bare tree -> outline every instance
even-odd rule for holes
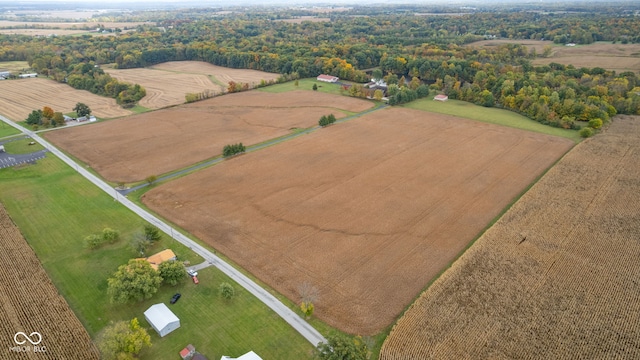
[[[319,297],[319,289],[316,287],[312,285],[309,282],[305,281],[298,287],[298,291],[302,302],[310,302],[312,303],[316,301]]]
[[[318,299],[319,295],[319,291],[316,287],[305,281],[298,287],[298,291],[301,297],[301,301],[300,308],[307,318],[313,315],[314,309],[314,302]]]

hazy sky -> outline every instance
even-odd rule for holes
[[[47,4],[68,8],[79,7],[77,8],[108,9],[133,7],[137,4],[144,4],[145,8],[150,4],[157,4],[161,7],[202,7],[218,5],[222,6],[255,4],[256,5],[293,5],[297,4],[338,5],[405,4],[445,4],[453,7],[466,5],[475,6],[498,4],[514,5],[533,4],[540,4],[558,2],[559,0],[446,0],[189,0],[185,1],[175,0],[68,0],[61,1],[50,0],[0,0],[0,8],[28,8],[30,4],[40,6]],[[598,0],[562,0],[566,3],[591,2],[606,3],[612,1]],[[615,0],[616,3],[622,3],[637,4],[637,0]]]

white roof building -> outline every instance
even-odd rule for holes
[[[221,360],[261,360],[263,359],[254,352],[255,351],[251,351],[237,358],[232,358],[228,356],[223,356],[222,355]]]
[[[158,334],[163,337],[173,331],[180,327],[180,321],[178,317],[163,303],[159,303],[151,306],[148,310],[144,312],[145,318]]]

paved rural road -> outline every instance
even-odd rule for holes
[[[314,346],[327,341],[318,331],[274,296],[210,251],[185,236],[120,194],[106,183],[82,167],[62,152],[32,131],[23,128],[4,117],[0,115],[0,120],[16,128],[38,142],[63,161],[108,194],[138,215],[193,251],[204,258],[208,262],[215,266],[273,310]]]

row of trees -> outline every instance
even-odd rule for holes
[[[86,90],[98,95],[110,97],[116,99],[117,103],[125,107],[131,107],[146,95],[146,90],[141,85],[121,82],[113,78],[102,70],[95,62],[82,57],[80,58],[66,55],[64,52],[59,55],[55,54],[42,53],[30,59],[26,59],[29,63],[30,67],[41,74],[46,75],[55,80],[61,82],[65,82],[72,87],[77,89]]]
[[[211,90],[205,90],[205,91],[197,93],[187,93],[185,96],[185,101],[186,103],[190,103],[194,102],[208,99],[215,96],[215,91]]]
[[[65,122],[64,115],[60,112],[55,112],[50,106],[44,106],[43,109],[33,110],[28,116],[25,121],[28,124],[34,127],[43,127],[47,128],[52,127],[64,126]],[[91,110],[85,103],[77,103],[73,109],[79,117],[91,115]]]
[[[33,110],[28,116],[25,121],[28,124],[34,127],[51,127],[64,126],[65,122],[63,114],[60,112],[56,112],[51,108],[46,105],[43,109]]]
[[[332,114],[328,115],[322,115],[319,121],[319,126],[324,127],[329,125],[335,123],[336,119],[335,115]]]
[[[235,144],[225,145],[223,149],[223,157],[227,157],[246,152],[246,148],[242,143],[239,143]]]
[[[414,82],[413,81],[408,85],[404,82],[400,82],[399,85],[389,85],[388,92],[388,101],[389,105],[397,105],[413,101],[422,98],[429,96],[429,89],[426,85],[422,84],[414,88]]]

